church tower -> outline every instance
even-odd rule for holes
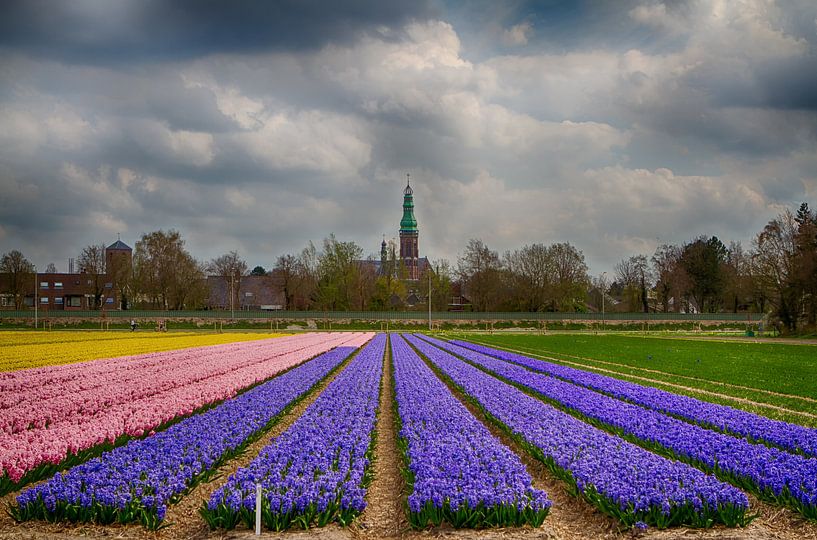
[[[400,238],[400,258],[404,265],[407,271],[407,279],[415,281],[419,279],[419,261],[418,234],[417,222],[414,215],[413,191],[410,185],[410,175],[407,173],[407,185],[404,191],[403,214],[400,224],[399,236]]]

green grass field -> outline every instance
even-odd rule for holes
[[[506,335],[470,334],[460,337],[482,344],[504,348],[537,357],[545,356],[557,362],[699,398],[740,408],[781,420],[817,427],[817,412],[817,397],[817,346],[725,341],[711,341],[677,338],[620,336],[616,335]],[[670,385],[681,385],[692,389],[686,391]],[[755,403],[742,402],[733,398],[749,400]],[[720,394],[715,396],[703,392]]]

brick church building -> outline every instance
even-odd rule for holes
[[[419,280],[429,266],[427,257],[419,257],[419,231],[417,221],[414,215],[414,192],[410,185],[410,175],[407,174],[407,184],[403,192],[403,212],[399,232],[399,258],[389,249],[385,237],[381,244],[381,258],[379,272],[382,274],[390,270],[401,275],[394,276],[403,278],[409,282],[415,282]],[[398,264],[387,264],[391,261]]]

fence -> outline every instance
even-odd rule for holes
[[[430,318],[428,312],[416,311],[409,312],[387,311],[225,311],[218,310],[184,311],[131,310],[123,311],[66,311],[60,310],[48,311],[40,310],[38,318],[42,320],[67,318],[104,320],[157,319],[267,320],[355,320],[378,321],[426,321]],[[757,323],[765,316],[759,313],[703,313],[699,314],[677,313],[582,313],[553,312],[431,312],[431,319],[435,321],[602,321],[612,322],[621,321],[646,322],[657,321],[700,322],[734,322]],[[34,319],[36,313],[32,310],[18,311],[0,311],[0,319]]]

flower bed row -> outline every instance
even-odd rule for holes
[[[742,526],[749,522],[747,497],[743,492],[686,464],[664,458],[579,420],[535,398],[452,355],[412,335],[409,340],[446,376],[486,412],[488,416],[510,432],[523,446],[575,489],[575,493],[628,526],[641,522],[661,528],[677,525],[704,527],[716,523],[722,523],[728,526]]]
[[[0,494],[8,493],[28,483],[51,475],[56,471],[96,455],[99,448],[107,449],[130,438],[142,436],[181,417],[233,396],[243,389],[265,380],[309,358],[342,344],[354,344],[372,334],[329,334],[219,346],[209,349],[159,354],[124,366],[119,359],[111,362],[122,369],[111,370],[108,366],[95,366],[84,379],[93,387],[85,392],[73,391],[69,383],[64,386],[65,395],[61,399],[45,398],[3,411],[0,415],[6,423],[11,416],[16,425],[37,422],[37,427],[0,435]],[[40,378],[33,376],[28,385],[16,391],[21,397],[38,391],[32,385]],[[49,386],[60,387],[59,378],[53,378]],[[39,422],[43,418],[52,419],[48,424]],[[73,374],[75,385],[81,384]],[[127,378],[118,372],[127,372]]]
[[[356,349],[349,347],[339,347],[318,357],[204,413],[190,417],[151,437],[134,441],[74,468],[20,494],[10,512],[17,521],[36,519],[52,521],[95,522],[100,524],[138,522],[151,529],[159,528],[169,504],[173,503],[223,461],[239,452],[266,429],[285,411],[334,369]]]
[[[163,366],[168,369],[172,369],[179,363],[202,356],[217,354],[221,351],[252,349],[267,339],[233,342],[203,346],[193,346],[192,342],[185,348],[163,351],[155,351],[139,354],[119,355],[117,345],[108,343],[109,356],[95,360],[58,365],[53,365],[9,372],[0,372],[0,410],[17,407],[22,402],[59,398],[65,393],[60,390],[65,389],[73,394],[106,385],[106,376],[119,381],[127,381],[136,374],[152,369],[157,370]],[[298,340],[298,335],[275,338],[279,346]],[[4,425],[2,431],[8,429]]]
[[[802,453],[810,457],[817,457],[817,429],[802,426],[772,419],[734,408],[672,393],[667,391],[532,358],[456,339],[455,344],[508,361],[575,383],[636,404],[672,415],[703,426],[744,437],[751,441],[760,441],[796,453]]]
[[[555,403],[577,413],[638,443],[701,468],[773,502],[790,506],[810,518],[817,519],[817,459],[809,458],[759,444],[753,444],[743,439],[703,428],[655,411],[625,402],[577,385],[456,345],[425,337],[430,342],[473,363],[510,382],[529,389]]]
[[[177,332],[170,333],[99,331],[61,331],[56,330],[44,332],[18,331],[3,331],[4,340],[0,345],[0,381],[2,381],[2,372],[81,362],[98,359],[188,348],[270,338],[276,335],[269,333],[264,334],[236,332],[225,333]]]
[[[256,483],[262,486],[262,521],[266,529],[278,531],[297,525],[305,529],[314,525],[323,526],[332,521],[346,525],[364,508],[368,469],[376,417],[386,340],[386,334],[378,334],[349,364],[291,427],[262,450],[256,459],[230,477],[226,484],[214,492],[199,512],[211,528],[233,529],[239,522],[252,529],[255,523]]]
[[[439,526],[444,520],[456,527],[504,526],[529,524],[538,528],[546,516],[552,504],[545,493],[532,487],[531,478],[518,457],[493,436],[450,392],[400,336],[391,334],[396,400],[400,427],[398,440],[407,460],[406,479],[409,484],[408,497],[409,521],[416,528],[424,528],[430,523]]]
[[[45,427],[72,418],[77,414],[92,415],[102,409],[137,398],[169,390],[228,372],[237,366],[261,361],[321,343],[326,339],[320,336],[292,336],[270,340],[232,343],[207,347],[199,347],[100,360],[77,364],[19,371],[8,374],[0,383],[0,433],[12,433]],[[242,364],[231,365],[230,356],[246,355],[247,361]],[[45,402],[47,407],[36,407]]]

